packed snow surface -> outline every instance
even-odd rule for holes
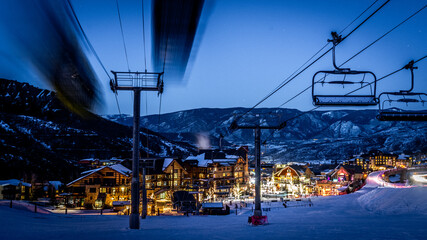
[[[153,216],[141,221],[141,230],[132,230],[128,228],[129,216],[101,215],[67,215],[56,213],[47,214],[35,213],[29,210],[8,207],[8,202],[0,202],[0,235],[2,240],[15,239],[59,239],[63,240],[88,239],[151,239],[245,239],[326,239],[330,240],[337,239],[412,239],[426,239],[427,233],[426,223],[427,219],[427,187],[399,188],[382,187],[376,184],[377,180],[373,180],[361,190],[348,195],[312,198],[312,206],[302,204],[284,208],[281,202],[263,203],[264,212],[268,217],[269,224],[255,227],[247,224],[248,217],[252,215],[252,203],[235,214],[234,203],[229,216]],[[378,174],[371,178],[377,178]]]

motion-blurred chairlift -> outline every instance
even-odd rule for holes
[[[401,90],[398,92],[384,92],[380,94],[378,98],[380,103],[379,106],[379,113],[376,118],[381,121],[427,121],[427,93],[418,93],[412,92],[414,85],[414,74],[413,70],[419,68],[413,66],[415,61],[410,61],[405,67],[405,69],[409,69],[411,72],[411,88],[408,90]]]
[[[378,104],[376,97],[376,78],[375,74],[369,71],[356,71],[349,68],[341,68],[336,65],[335,58],[335,47],[342,41],[342,37],[335,32],[331,32],[333,39],[327,41],[333,43],[332,54],[334,70],[319,71],[314,74],[312,81],[312,92],[313,104],[317,106],[369,106]],[[354,90],[360,91],[363,87],[369,85],[369,88],[362,94],[340,94],[347,85],[347,92]],[[329,94],[332,92],[336,94]]]

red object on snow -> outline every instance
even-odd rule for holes
[[[263,225],[268,224],[268,221],[267,216],[250,216],[252,225],[256,225],[255,226],[259,225]]]

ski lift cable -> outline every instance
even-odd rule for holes
[[[126,61],[128,69],[129,73],[130,71],[130,70],[128,58],[127,49],[124,35],[122,21],[120,11],[118,0],[116,0],[116,3],[118,15],[120,25],[121,33],[124,49]]]
[[[164,57],[162,73],[163,71],[163,77],[164,77],[166,61],[168,47],[169,35],[169,30],[167,33],[165,48]],[[160,93],[159,100],[159,104],[158,121],[158,125],[161,125],[160,124],[161,113],[162,101],[162,93]],[[158,126],[158,129],[160,129],[159,126]]]
[[[67,0],[69,6],[78,25],[80,30],[81,30],[82,34],[86,41],[91,51],[95,56],[98,62],[101,66],[108,77],[110,80],[111,78],[111,77],[104,65],[100,59],[98,55],[93,46],[89,40],[81,24],[73,7],[70,1],[71,0]]]
[[[326,44],[313,55],[297,69],[280,84],[279,86],[284,83],[288,80],[294,75],[304,66],[310,61],[324,49],[328,46],[330,42],[327,42]],[[364,14],[374,5],[379,1],[377,0],[376,0],[352,21],[344,28],[338,33],[341,34]]]
[[[243,114],[241,116],[240,115],[236,121],[240,120],[242,117],[254,109],[262,103],[273,95],[278,91],[289,83],[318,61],[322,58],[333,49],[332,47],[322,54],[322,55],[317,58],[307,66],[300,71],[296,74],[287,80],[283,82],[270,93],[268,94],[252,107]],[[344,37],[340,39],[340,41],[336,44],[338,44],[345,40],[365,23],[381,9],[388,3],[391,1],[389,0],[385,2],[378,8],[372,13],[349,33]]]
[[[303,112],[293,117],[286,120],[284,121],[287,122],[293,120],[302,116],[313,111],[317,110],[321,106],[317,106],[309,110],[310,111]],[[405,69],[407,65],[404,66],[382,77],[377,79],[377,82],[384,79],[389,77]],[[370,83],[366,85],[352,91],[346,94],[347,95],[351,94],[361,89],[371,85],[373,83]],[[263,142],[264,145],[272,136],[277,130],[274,130]],[[424,56],[415,61],[414,60],[414,64],[419,62],[427,58],[427,55]],[[324,130],[317,132],[320,133]]]
[[[341,42],[345,40],[347,38],[359,28],[373,16],[387,4],[391,1],[389,0],[388,0],[385,2],[378,8],[372,13],[363,21],[349,33],[344,37],[342,38]]]
[[[356,21],[366,12],[379,1],[377,0],[376,0],[367,8],[360,14],[351,22],[343,29],[338,33],[341,34],[350,26]],[[324,46],[309,59],[294,72],[288,77],[285,81],[291,77],[298,71],[313,58],[327,46],[331,42],[327,42]],[[279,108],[286,104],[303,93],[311,88],[311,85],[305,89],[301,92],[294,96],[290,99],[285,102],[278,107]],[[340,67],[342,66],[341,64]]]
[[[112,79],[109,73],[104,65],[101,60],[90,41],[85,32],[79,20],[72,4],[70,0],[67,0],[67,2],[75,19],[80,30],[92,53],[95,57],[107,76],[110,81],[112,80]],[[119,114],[121,115],[121,112],[118,100],[117,93],[116,91],[115,94],[116,102]]]
[[[338,67],[340,67],[347,63],[376,43],[386,36],[399,27],[412,18],[427,7],[427,5],[425,5],[414,13],[401,22],[391,29],[378,38],[368,45],[355,54],[344,62]],[[312,84],[308,86],[308,87],[301,91],[297,94],[280,105],[277,107],[279,108],[285,105],[308,90],[311,89],[312,85]],[[323,78],[319,80],[315,83],[321,82],[325,77],[323,77]]]
[[[143,41],[144,57],[144,61],[145,71],[147,71],[146,53],[146,45],[145,28],[145,19],[144,6],[144,2],[145,1],[141,0],[142,10],[142,16],[143,32]]]
[[[407,64],[406,66],[405,64],[405,66],[390,73],[378,79],[377,78],[377,82],[393,75],[405,69],[406,69]],[[346,94],[351,94],[361,89],[371,85],[371,83],[368,84],[352,91]],[[414,61],[414,64],[419,62],[427,58],[427,55],[423,56],[424,57],[417,59],[419,60]]]
[[[146,44],[145,27],[145,19],[144,4],[144,0],[141,0],[142,13],[142,17],[143,33],[143,41],[144,59],[144,66],[145,72],[147,72],[147,68],[146,53]],[[148,114],[148,92],[146,92],[145,95],[145,106],[146,104],[145,112],[147,116]]]

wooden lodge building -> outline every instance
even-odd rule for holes
[[[106,206],[112,206],[113,201],[126,201],[130,199],[130,187],[131,171],[127,168],[120,164],[113,165],[109,165],[83,172],[81,177],[67,184],[68,189],[71,194],[67,197],[73,202],[76,207],[99,208]]]
[[[249,181],[248,160],[247,155],[248,151],[247,147],[242,147],[238,149],[219,151],[205,151],[196,156],[190,156],[183,160],[170,158],[159,159],[154,161],[150,168],[146,168],[146,186],[148,202],[148,213],[162,212],[171,207],[171,197],[175,191],[187,191],[194,195],[198,202],[206,200],[216,200],[229,197],[236,193],[235,188],[243,189]],[[131,170],[120,164],[112,164],[98,167],[82,173],[81,177],[67,184],[70,193],[69,197],[75,205],[90,208],[100,208],[106,206],[112,206],[114,201],[126,201],[130,200],[130,188]]]
[[[339,165],[333,170],[326,174],[326,179],[322,180],[318,180],[316,183],[316,192],[320,195],[326,196],[331,195],[337,195],[346,190],[348,186],[355,184],[357,185],[363,181],[367,176],[363,170],[361,166],[347,165]]]
[[[299,195],[304,194],[309,194],[313,193],[313,185],[312,178],[314,174],[308,166],[309,165],[292,165],[278,164],[275,168],[273,175],[273,181],[275,188],[275,192],[286,192],[287,194],[295,192],[295,194]]]

